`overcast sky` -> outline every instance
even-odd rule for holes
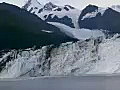
[[[106,7],[114,5],[120,5],[120,0],[38,0],[41,4],[45,4],[45,3],[50,1],[56,4],[61,5],[68,4],[73,6],[79,9],[81,9],[85,7],[86,5],[91,4],[97,5],[102,7]],[[24,3],[28,0],[0,0],[0,2],[7,2],[21,7],[22,5],[23,7]]]

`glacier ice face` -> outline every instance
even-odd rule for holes
[[[94,45],[94,40],[89,40],[91,41],[86,42],[88,41],[74,43],[70,44],[62,45],[57,49],[57,48],[52,51],[51,58],[52,58],[51,63],[50,75],[76,75],[83,74],[91,70],[94,64],[94,61],[95,63],[98,59],[98,56],[96,55],[97,53],[97,45]]]
[[[119,73],[120,71],[120,45],[119,47],[120,43],[120,38],[115,38],[118,37],[117,35],[113,37],[113,38],[105,40],[99,45],[98,54],[98,55],[100,59],[95,65],[94,69],[87,73],[95,74],[96,73]]]
[[[49,63],[50,62],[46,60],[49,60],[45,57],[47,57],[47,52],[49,49],[47,48],[50,48],[45,46],[40,49],[36,50],[35,51],[31,49],[28,49],[21,51],[22,50],[18,51],[14,50],[7,53],[7,55],[5,54],[3,57],[5,58],[1,58],[1,62],[6,60],[5,64],[7,65],[5,67],[3,66],[4,67],[0,75],[1,78],[13,78],[25,76],[29,76],[28,75],[32,77],[33,75],[35,78],[36,74],[38,77],[38,73],[40,76],[44,75],[44,72],[46,72],[45,69],[50,67],[47,67]],[[9,60],[8,62],[9,58],[11,58],[10,62]],[[8,53],[9,53],[11,54],[8,55]],[[6,55],[6,59],[5,57]],[[45,75],[47,75],[46,73]]]
[[[120,71],[120,46],[120,39],[118,35],[115,36],[107,39],[103,38],[98,38],[96,39],[92,38],[84,41],[70,42],[64,43],[58,46],[51,45],[49,46],[45,46],[35,50],[35,49],[17,50],[12,50],[2,55],[0,59],[0,70],[1,70],[0,74],[0,78],[11,78],[26,77],[30,77],[49,76],[59,76],[70,75],[74,75],[78,76],[82,74],[108,74],[119,73]]]

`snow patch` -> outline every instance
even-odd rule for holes
[[[44,30],[40,30],[47,33],[53,33],[53,31]]]
[[[83,20],[87,18],[91,18],[96,17],[97,14],[100,13],[101,13],[102,16],[107,8],[103,8],[99,7],[98,10],[97,10],[94,12],[88,13],[84,16],[83,17],[81,20]]]

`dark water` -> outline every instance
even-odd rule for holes
[[[120,90],[120,76],[83,76],[79,77],[61,77],[53,78],[55,77],[47,78],[39,78],[27,80],[1,80],[0,83],[0,90]]]

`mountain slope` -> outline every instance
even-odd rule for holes
[[[3,4],[0,4],[0,37],[0,42],[1,42],[0,46],[0,50],[3,49],[13,49],[26,48],[34,46],[34,45],[39,46],[47,45],[52,44],[58,44],[62,42],[71,41],[71,40],[73,41],[76,39],[73,39],[66,35],[57,28],[55,26],[48,24],[35,15],[31,14],[25,10],[23,9],[21,9],[16,6],[10,5],[5,3],[1,3]]]

